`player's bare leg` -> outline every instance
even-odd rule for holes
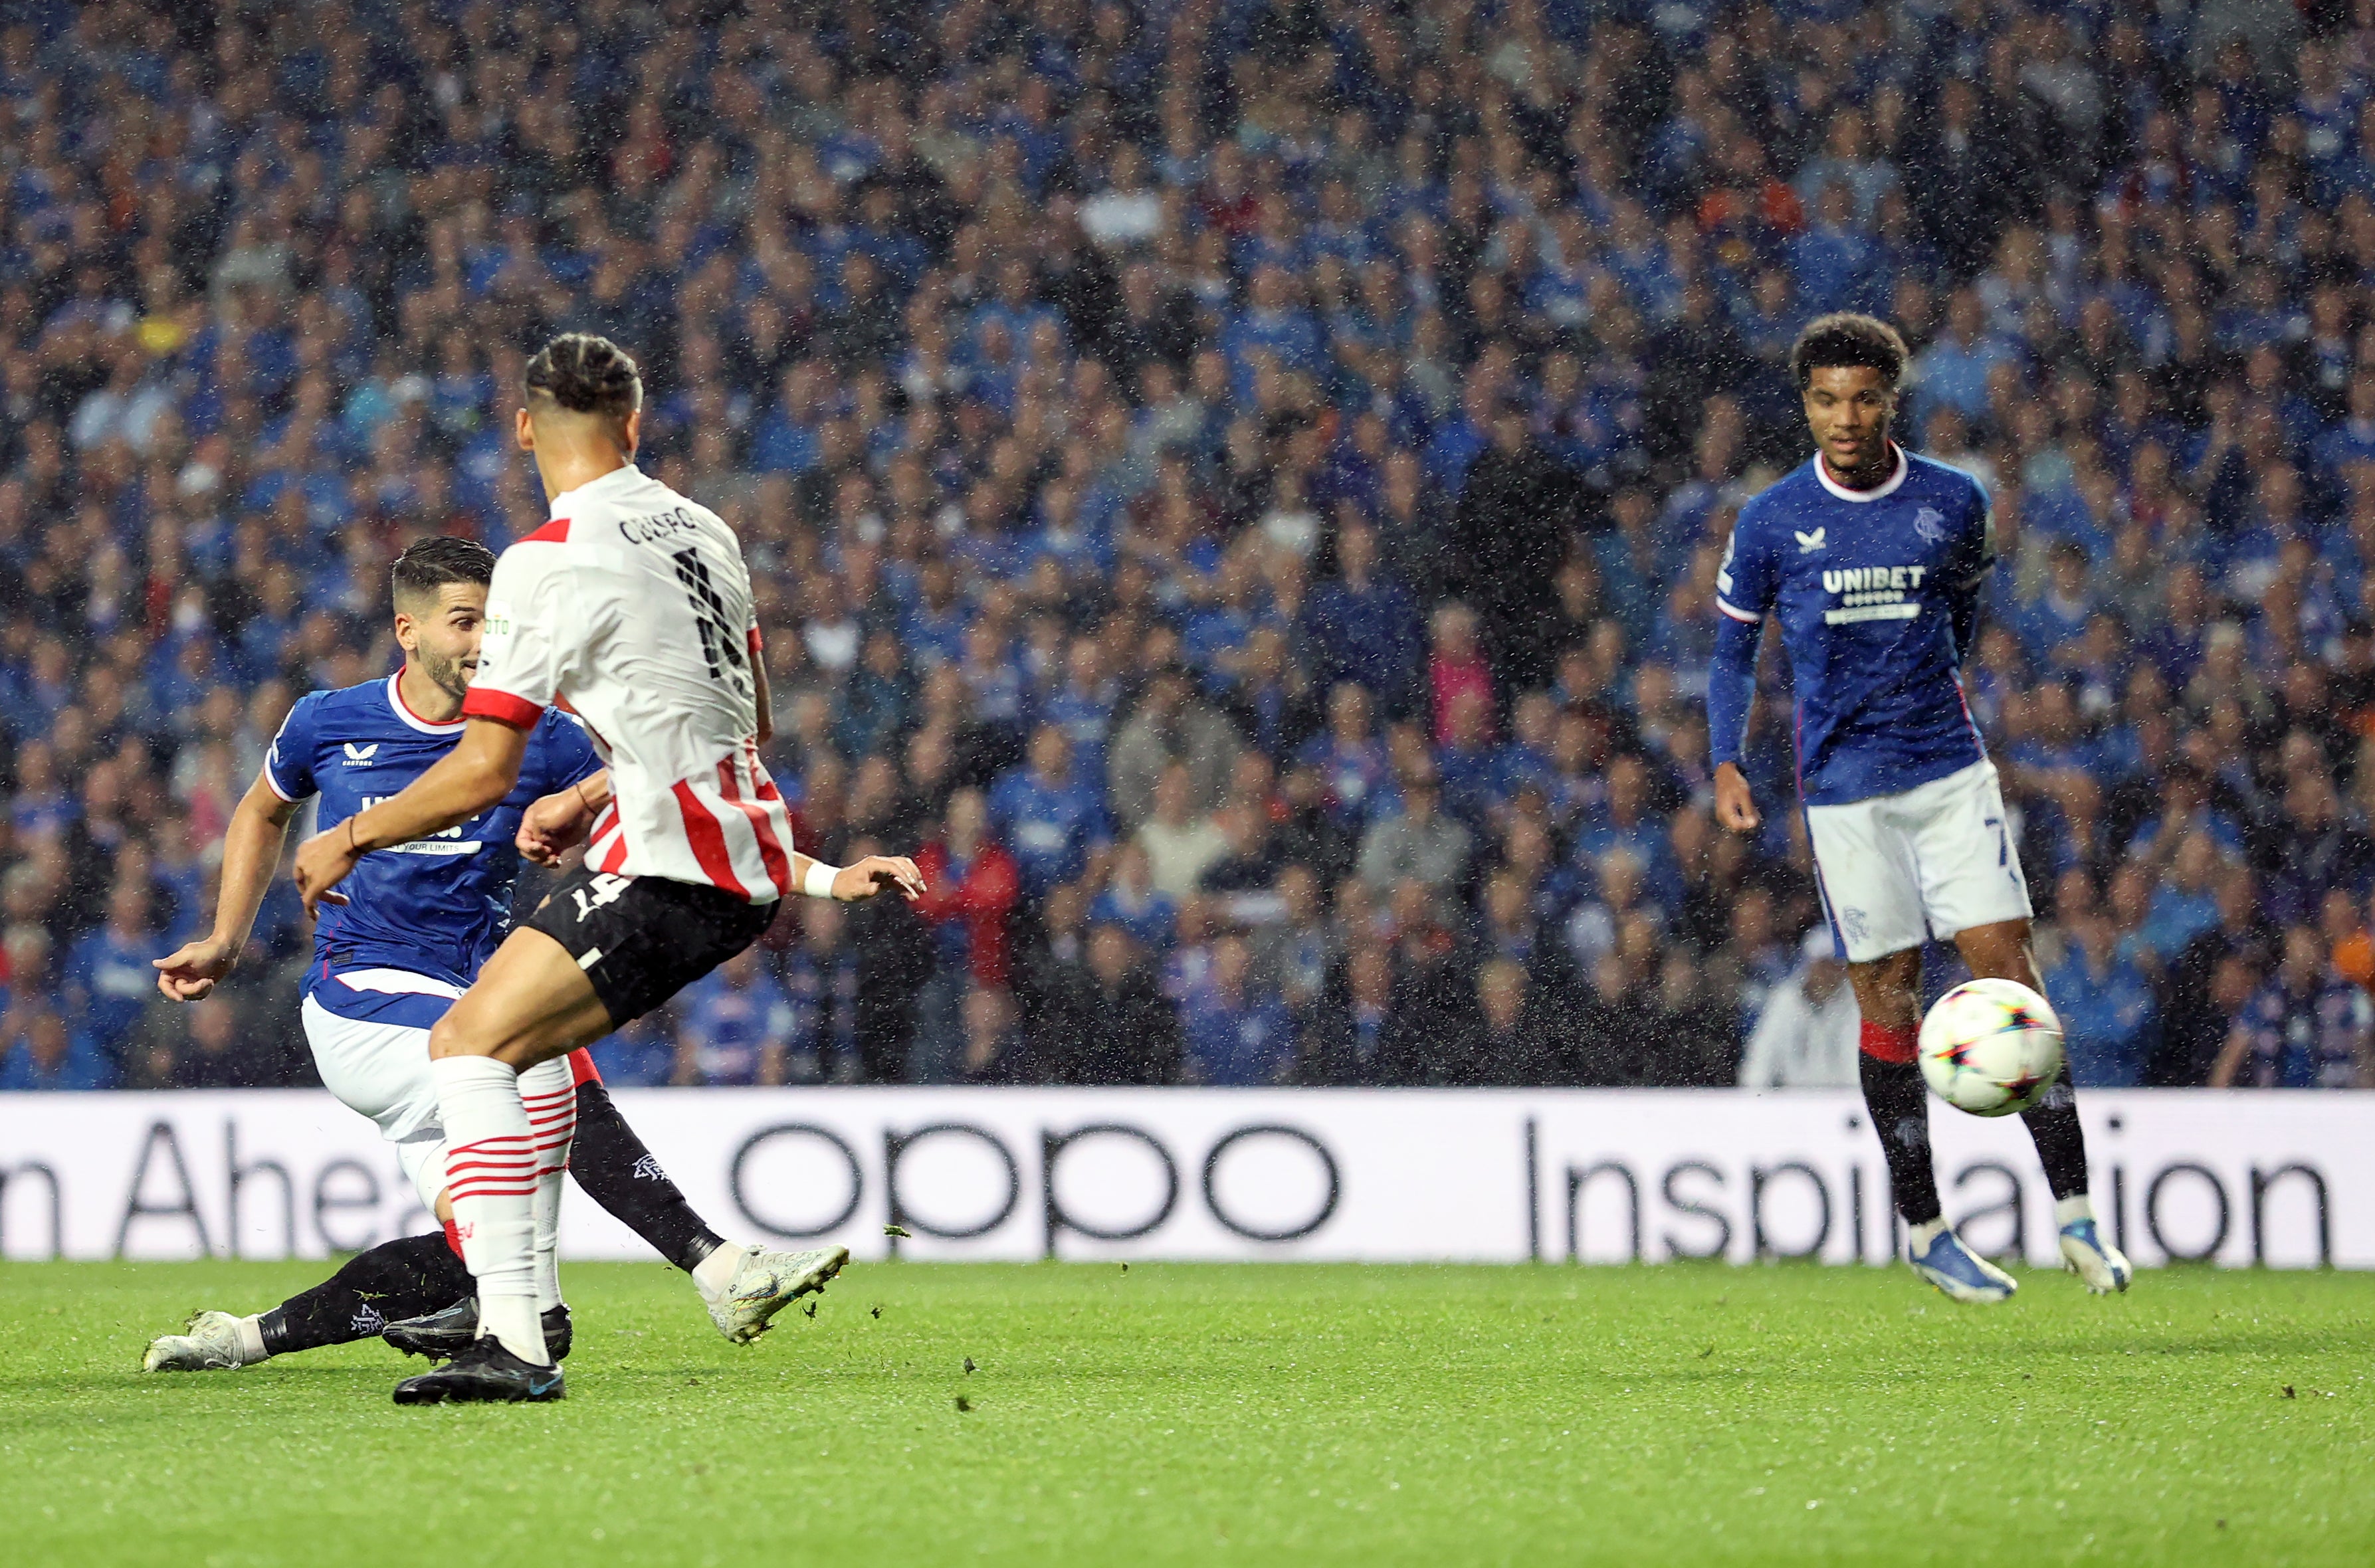
[[[2101,1238],[2091,1203],[2083,1129],[2074,1108],[2074,1091],[2065,1077],[2021,1116],[2038,1151],[2054,1198],[2059,1246],[2066,1267],[2078,1275],[2090,1291],[2099,1294],[2125,1291],[2133,1279],[2133,1267],[2117,1247]],[[2045,996],[2034,965],[2029,921],[2007,920],[1970,928],[1956,935],[1957,948],[1975,978],[2007,978]]]
[[[1920,949],[1912,948],[1849,965],[1861,1016],[1859,1079],[1887,1163],[1896,1206],[1908,1229],[1908,1263],[1918,1275],[1953,1299],[1975,1303],[2007,1300],[2017,1287],[2007,1274],[1967,1249],[1944,1220],[1932,1161],[1926,1088],[1917,1063]]]

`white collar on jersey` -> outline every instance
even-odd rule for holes
[[[1880,485],[1869,489],[1853,489],[1840,484],[1830,475],[1826,458],[1818,452],[1816,458],[1815,470],[1818,480],[1832,496],[1844,501],[1868,502],[1886,498],[1899,488],[1909,473],[1909,464],[1901,447],[1892,441],[1891,449],[1896,456],[1896,466],[1890,477]]]
[[[557,519],[567,515],[564,504],[573,497],[595,491],[604,487],[621,482],[642,482],[644,477],[634,463],[629,462],[552,499],[549,515]]]
[[[422,718],[410,709],[400,691],[400,670],[388,678],[385,687],[389,705],[397,717],[416,731],[432,735],[447,735],[461,729],[467,721],[459,717],[447,723],[434,723]]]

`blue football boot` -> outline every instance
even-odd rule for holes
[[[1981,1303],[2000,1303],[2009,1299],[2017,1290],[2016,1282],[2003,1271],[1968,1250],[1950,1228],[1941,1228],[1923,1251],[1908,1244],[1908,1261],[1914,1273],[1956,1302]]]

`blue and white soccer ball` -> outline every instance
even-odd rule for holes
[[[2059,1079],[2064,1067],[2063,1034],[2057,1017],[2043,996],[2015,982],[1999,977],[1971,980],[1948,991],[1930,1010],[1919,1030],[1918,1056],[1924,1079],[1938,1097],[1958,1109],[1976,1115],[1991,1117],[2019,1113],[2034,1105]]]

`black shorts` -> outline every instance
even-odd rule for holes
[[[668,1001],[675,993],[749,947],[767,929],[778,909],[775,902],[754,904],[716,888],[655,877],[627,877],[596,872],[582,865],[561,878],[525,924],[558,940],[585,971],[615,1025],[622,1025]]]

